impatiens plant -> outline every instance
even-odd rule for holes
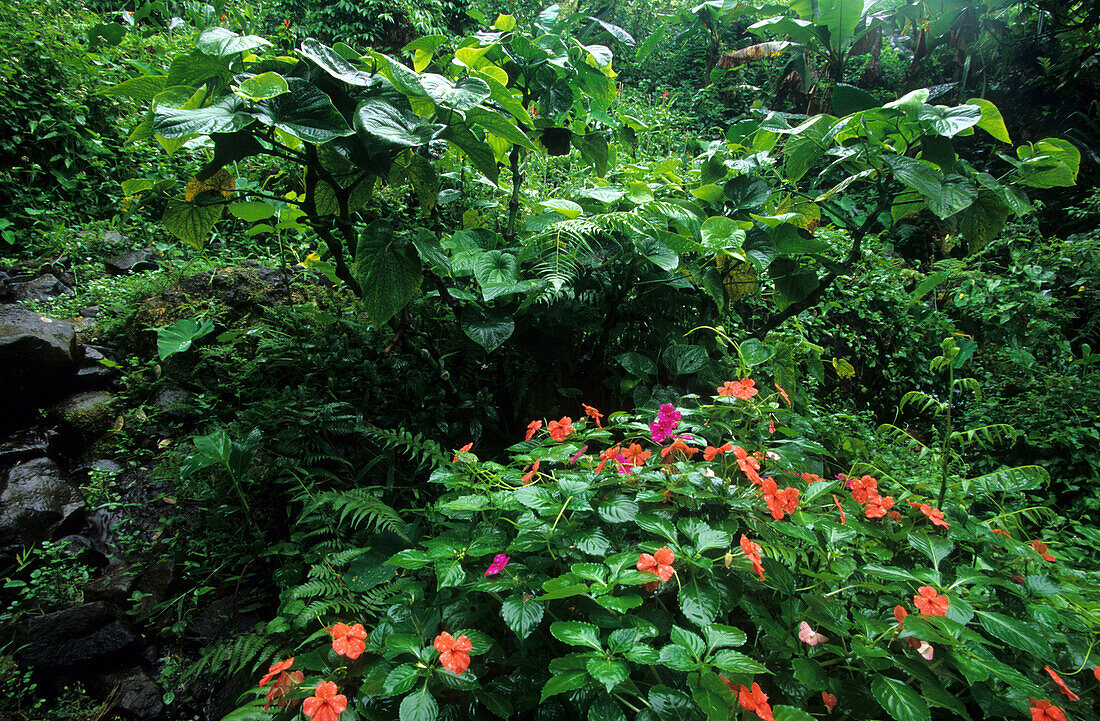
[[[356,618],[319,619],[316,632],[259,681],[281,680],[277,697],[258,685],[232,719],[268,718],[260,708],[274,698],[289,715],[303,699],[302,712],[316,720],[477,718],[622,720],[757,718],[790,721],[829,717],[905,721],[952,719],[1097,718],[1090,706],[1097,696],[1091,651],[1100,637],[1100,588],[1093,577],[1054,557],[1007,493],[990,486],[948,484],[948,498],[936,508],[937,476],[898,480],[836,465],[821,446],[802,434],[813,427],[779,390],[741,397],[721,391],[707,398],[687,397],[659,408],[604,414],[588,405],[581,420],[532,421],[502,462],[480,459],[467,448],[430,475],[441,494],[430,506],[409,512],[408,547],[392,555],[368,584],[357,576],[357,589],[386,604],[367,603]],[[771,387],[758,373],[752,388]]]

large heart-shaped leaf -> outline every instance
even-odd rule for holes
[[[300,78],[290,78],[288,82],[289,92],[257,103],[255,115],[263,124],[275,127],[292,136],[309,143],[320,144],[354,133],[327,95],[314,85]]]
[[[363,302],[368,315],[374,324],[379,325],[389,320],[414,298],[419,289],[422,278],[418,257],[409,244],[397,239],[385,221],[376,221],[366,228],[360,237],[355,256],[354,271],[361,288]]]
[[[201,249],[214,226],[221,216],[225,206],[219,202],[206,202],[206,199],[201,196],[191,203],[177,198],[169,199],[163,215],[163,222],[166,229],[178,238],[196,249]]]
[[[368,87],[378,83],[379,79],[367,72],[359,70],[339,54],[332,48],[310,37],[302,42],[299,52],[327,73],[332,77],[353,86]]]
[[[254,120],[252,116],[238,110],[242,104],[241,98],[232,95],[221,98],[205,108],[173,108],[158,104],[154,122],[154,131],[165,138],[174,139],[183,138],[187,136],[218,133],[234,133],[244,128]]]
[[[225,28],[215,27],[202,32],[196,42],[196,47],[205,54],[223,57],[260,47],[271,46],[271,42],[259,36],[251,35],[241,36]]]
[[[381,142],[385,144],[407,147],[417,147],[424,144],[425,140],[416,132],[419,123],[416,117],[400,110],[383,98],[369,98],[361,103],[355,114],[355,131],[366,141]]]
[[[463,311],[461,318],[462,329],[469,338],[489,352],[493,351],[507,340],[514,333],[515,323],[512,317],[502,312],[491,312],[475,307],[469,307]]]
[[[159,357],[162,361],[177,353],[188,350],[194,341],[206,336],[214,330],[214,323],[209,318],[195,318],[191,319],[183,319],[170,326],[157,330],[157,344]]]
[[[233,92],[246,100],[255,101],[273,98],[289,91],[289,87],[285,78],[276,72],[266,72],[244,80]]]

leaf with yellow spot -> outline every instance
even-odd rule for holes
[[[223,168],[206,180],[200,181],[196,178],[191,179],[185,189],[184,202],[192,202],[198,196],[204,193],[217,193],[227,198],[235,189],[235,177]]]
[[[788,195],[780,204],[776,210],[774,215],[796,214],[797,217],[791,218],[788,222],[813,234],[820,222],[821,216],[820,206],[807,198]]]
[[[731,302],[736,302],[747,297],[753,293],[757,284],[757,271],[751,263],[729,255],[719,255],[716,260],[719,269],[723,271],[723,285]]]
[[[856,373],[852,364],[845,359],[841,358],[832,358],[832,364],[839,377],[845,380],[849,380],[855,377]]]
[[[753,62],[778,56],[787,48],[795,43],[788,41],[774,41],[752,45],[745,48],[727,53],[719,57],[715,67],[722,69],[732,69]]]
[[[467,229],[483,227],[486,225],[486,219],[482,218],[476,209],[469,209],[463,213],[462,220],[463,229]]]

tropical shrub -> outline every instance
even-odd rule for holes
[[[1074,675],[1093,666],[1088,653],[1097,636],[1099,588],[1092,570],[1072,562],[1084,550],[1012,510],[1021,472],[1007,470],[977,479],[948,478],[946,502],[934,508],[940,477],[895,478],[859,464],[832,478],[807,420],[761,372],[724,383],[707,397],[687,397],[658,409],[604,414],[586,405],[583,419],[534,420],[503,463],[482,459],[467,445],[431,473],[441,497],[422,509],[410,509],[393,533],[417,541],[381,564],[350,563],[341,582],[372,599],[368,610],[302,620],[316,630],[264,676],[248,702],[228,718],[264,718],[263,705],[313,717],[421,720],[476,717],[625,719],[728,718],[742,709],[763,719],[806,719],[838,712],[853,718],[1018,718],[1069,709],[1075,717],[1096,718],[1086,702],[1093,684]],[[332,556],[338,564],[378,553],[365,546]]]

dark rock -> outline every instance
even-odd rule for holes
[[[152,608],[166,599],[168,590],[175,579],[175,564],[169,557],[151,565],[141,573],[137,581],[135,589],[146,596],[142,597],[137,606],[136,611],[140,614],[153,610]]]
[[[205,606],[196,611],[189,629],[192,634],[201,639],[213,640],[226,637],[233,634],[246,632],[257,623],[258,618],[250,614],[241,614],[237,607],[236,600],[233,595],[227,595],[213,600]]]
[[[54,275],[49,272],[28,282],[20,284],[14,289],[14,299],[21,302],[32,301],[44,301],[60,295],[74,295],[74,290],[63,283]]]
[[[109,670],[110,663],[132,646],[137,639],[103,603],[91,602],[46,615],[21,620],[16,629],[17,646],[23,646],[17,655],[23,661],[42,671],[54,671],[77,668],[101,671]]]
[[[84,501],[79,490],[65,480],[60,469],[55,462],[47,458],[38,458],[14,467],[8,474],[5,488],[0,495],[0,548],[6,548],[32,545],[48,539],[67,521],[84,508]]]
[[[97,436],[109,429],[113,414],[114,395],[104,391],[84,391],[68,397],[53,407],[52,411],[58,418],[80,430],[87,437]]]
[[[84,559],[92,550],[92,545],[90,540],[80,535],[72,534],[60,538],[56,541],[56,545],[63,550],[69,557],[77,559]]]
[[[88,306],[80,309],[80,314],[85,317],[92,318],[96,317],[99,314],[100,310],[98,306],[92,305],[94,306]]]
[[[67,385],[64,381],[73,370],[76,345],[75,331],[71,324],[35,313],[18,305],[0,305],[0,377],[4,377],[7,412],[0,414],[0,431],[17,427],[33,414],[34,410],[48,405],[65,392]]]
[[[48,441],[43,428],[39,427],[32,427],[15,432],[0,442],[0,467],[7,467],[19,462],[47,455]]]
[[[97,362],[83,364],[76,373],[75,384],[76,388],[84,391],[97,390],[103,390],[113,387],[122,375],[118,370],[101,364]]]
[[[157,269],[155,250],[145,249],[132,251],[115,256],[104,261],[107,272],[113,275],[120,275],[133,272],[139,272]]]
[[[121,473],[123,469],[121,465],[114,461],[109,459],[100,459],[91,463],[89,468],[93,470],[108,474],[116,474]]]
[[[129,598],[137,581],[137,574],[128,563],[120,563],[108,568],[103,576],[94,579],[85,585],[84,589],[85,597],[91,601],[101,601],[113,607],[121,607]]]
[[[191,398],[191,393],[177,386],[171,385],[162,385],[156,391],[153,398],[153,403],[161,413],[170,418],[179,419],[187,416],[187,405]]]
[[[104,696],[113,699],[107,711],[121,711],[131,718],[142,720],[159,718],[164,709],[163,698],[163,690],[143,668],[134,666],[124,669],[115,673],[105,674],[97,678],[94,684]]]

